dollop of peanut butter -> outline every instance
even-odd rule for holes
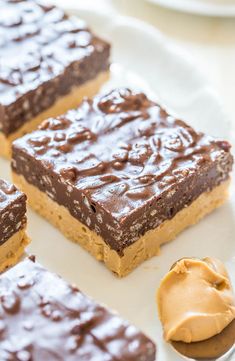
[[[226,270],[222,262],[217,259],[207,258],[202,260],[198,259],[189,258],[180,260],[174,264],[171,269],[162,280],[158,290],[157,297],[159,316],[163,326],[165,341],[182,341],[188,343],[202,341],[212,337],[220,333],[235,317],[235,301],[232,286]]]

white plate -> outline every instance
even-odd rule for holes
[[[146,0],[148,1],[164,7],[183,12],[196,14],[201,15],[209,16],[224,17],[235,17],[235,0]]]
[[[185,256],[203,257],[208,255],[218,257],[227,264],[231,274],[235,277],[235,249],[234,234],[235,214],[234,199],[195,226],[181,234],[176,240],[162,248],[161,255],[146,262],[125,279],[118,279],[80,247],[65,239],[58,231],[32,211],[28,211],[29,225],[29,234],[33,241],[28,249],[29,253],[37,254],[37,260],[51,270],[57,272],[69,281],[75,283],[87,294],[115,309],[123,316],[139,327],[155,340],[158,346],[159,361],[182,360],[167,344],[163,342],[161,326],[158,319],[155,301],[155,293],[161,278],[175,261]],[[176,114],[194,126],[212,134],[228,137],[230,132],[230,124],[225,115],[217,97],[207,84],[207,82],[185,55],[178,50],[166,44],[166,39],[151,27],[130,18],[118,17],[111,19],[109,15],[93,13],[83,9],[78,12],[100,34],[113,42],[113,57],[112,78],[105,88],[121,85],[142,89],[158,99]],[[9,178],[9,165],[7,161],[0,160],[0,177]]]

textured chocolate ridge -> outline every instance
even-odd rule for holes
[[[4,243],[15,233],[24,227],[26,223],[26,196],[15,187],[15,186],[4,180],[0,179],[0,247]]]
[[[0,129],[6,136],[14,132],[26,122],[44,110],[50,107],[59,97],[69,93],[73,86],[78,86],[91,79],[95,78],[99,72],[107,70],[109,66],[109,55],[110,47],[108,43],[95,36],[89,29],[84,21],[74,17],[69,17],[59,8],[47,5],[45,1],[24,0],[20,1],[0,0],[0,54]]]
[[[85,100],[77,110],[72,110],[59,118],[46,120],[38,130],[16,141],[13,146],[13,169],[17,174],[22,174],[29,183],[33,184],[58,203],[67,207],[73,216],[102,236],[107,244],[121,254],[124,248],[134,242],[149,229],[155,228],[165,220],[170,219],[180,210],[188,205],[202,193],[210,190],[228,178],[233,162],[228,142],[215,139],[197,132],[180,120],[174,119],[142,93],[136,93],[126,89],[117,89],[105,95],[98,95],[92,100]]]
[[[155,361],[155,346],[151,340],[127,322],[122,320],[116,315],[93,301],[82,293],[75,287],[68,284],[59,277],[37,264],[28,259],[16,266],[0,277],[0,357],[1,361],[13,360],[22,361],[71,361],[75,360],[90,361]]]

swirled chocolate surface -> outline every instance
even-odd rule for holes
[[[0,0],[0,122],[0,131],[7,135],[15,131],[25,122],[52,105],[57,99],[70,91],[73,86],[81,84],[88,80],[93,78],[100,72],[107,69],[109,64],[109,45],[92,34],[85,22],[75,17],[68,17],[62,9],[48,5],[47,1],[21,0]]]
[[[229,142],[214,139],[202,133],[197,132],[185,123],[170,116],[154,102],[150,100],[142,93],[138,93],[123,88],[114,90],[107,94],[97,96],[92,100],[85,100],[78,109],[72,110],[60,117],[46,120],[38,130],[16,141],[13,147],[13,170],[25,177],[28,182],[34,184],[54,200],[68,208],[72,215],[102,236],[110,246],[120,252],[124,247],[132,243],[148,230],[156,227],[166,219],[172,218],[179,210],[189,204],[203,192],[211,189],[228,178],[232,165],[232,159]]]
[[[12,184],[4,180],[0,179],[0,246],[5,242],[15,233],[24,227],[26,222],[26,216],[25,218],[26,210],[26,196],[21,192]]]
[[[0,277],[0,357],[1,361],[97,361],[155,361],[155,346],[152,341],[127,322],[122,320],[116,315],[88,298],[75,287],[68,284],[56,275],[51,273],[39,265],[28,259],[19,264]]]

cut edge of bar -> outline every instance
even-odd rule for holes
[[[0,155],[10,160],[11,154],[11,148],[12,142],[16,139],[21,137],[26,134],[31,132],[37,128],[41,123],[44,120],[51,117],[56,117],[63,114],[70,109],[78,107],[81,102],[85,96],[92,97],[96,95],[104,83],[109,80],[110,75],[109,71],[103,71],[98,74],[96,78],[92,79],[81,85],[73,87],[69,94],[59,98],[52,106],[38,114],[38,115],[25,123],[16,131],[8,136],[5,136],[0,130]]]
[[[14,234],[5,242],[0,246],[0,273],[4,271],[10,267],[16,264],[17,262],[23,254],[27,245],[30,243],[30,240],[26,233],[25,227]]]
[[[33,185],[28,183],[23,176],[13,172],[12,176],[15,183],[21,190],[27,194],[29,203],[32,208],[61,231],[64,236],[83,247],[99,261],[103,261],[107,268],[120,277],[126,276],[128,274],[139,265],[148,259],[159,254],[160,246],[176,238],[177,235],[185,229],[194,224],[220,206],[227,200],[230,180],[225,181],[208,192],[204,192],[194,201],[188,206],[179,211],[172,219],[164,221],[160,226],[147,232],[134,243],[124,249],[124,253],[121,257],[116,251],[111,249],[100,236],[72,216],[67,208],[58,204],[47,196],[47,194],[41,191]]]

